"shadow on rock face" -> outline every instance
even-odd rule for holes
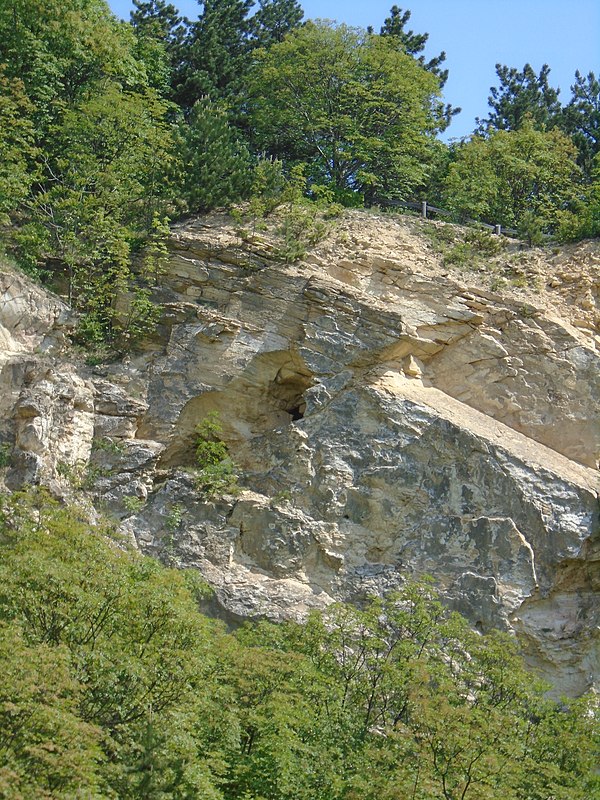
[[[209,413],[217,411],[223,432],[222,436],[234,458],[239,449],[250,440],[267,432],[285,426],[302,419],[306,410],[304,393],[313,383],[312,375],[300,356],[295,351],[273,351],[256,355],[242,373],[221,390],[209,391],[191,399],[182,409],[171,439],[161,460],[161,467],[185,466],[195,464],[196,427]]]

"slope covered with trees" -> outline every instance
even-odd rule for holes
[[[469,217],[566,238],[598,235],[598,82],[594,74],[576,75],[571,101],[562,107],[546,64],[537,75],[528,63],[522,71],[497,64],[499,86],[491,89],[490,112],[471,139],[448,147],[436,137],[459,111],[444,104],[441,93],[447,78],[444,52],[427,61],[423,53],[428,36],[407,29],[410,13],[394,5],[378,33],[325,22],[305,22],[297,0],[220,0],[201,3],[199,19],[191,23],[167,0],[136,0],[130,23],[118,21],[104,0],[11,0],[0,7],[0,203],[4,245],[24,268],[50,282],[82,313],[81,342],[132,342],[152,326],[154,317],[148,294],[157,275],[138,254],[164,234],[168,219],[237,202],[265,188],[262,161],[271,163],[272,185],[283,186],[286,177],[303,175],[303,194],[355,206],[383,199],[415,200],[423,198],[451,209],[459,220]],[[126,319],[117,313],[116,297],[129,290],[135,296]]]
[[[77,510],[58,506],[42,493],[31,492],[2,499],[0,518],[0,648],[4,673],[0,693],[0,795],[4,798],[192,798],[278,800],[405,797],[427,799],[591,800],[600,790],[600,778],[594,769],[598,755],[597,701],[590,697],[557,705],[549,701],[522,666],[508,637],[473,635],[462,618],[444,610],[429,583],[408,584],[401,593],[371,602],[361,610],[339,604],[299,625],[246,624],[232,634],[199,613],[196,606],[208,590],[188,572],[176,572],[129,551],[107,525],[90,529]]]

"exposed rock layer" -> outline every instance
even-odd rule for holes
[[[30,352],[47,338],[65,310],[37,315],[31,298],[18,318],[32,320],[23,337],[12,310],[0,314],[13,353],[3,363],[2,436],[16,445],[7,483],[41,479],[64,491],[77,480],[98,493],[141,548],[181,566],[199,569],[215,587],[218,604],[229,616],[295,617],[338,598],[358,602],[368,595],[393,589],[407,574],[433,574],[448,600],[482,630],[499,626],[516,632],[529,659],[564,692],[579,693],[597,679],[600,563],[596,466],[600,458],[598,258],[593,244],[572,248],[570,258],[538,254],[534,269],[546,282],[534,292],[508,287],[500,296],[476,273],[449,273],[413,223],[351,212],[306,260],[293,266],[276,263],[272,236],[243,246],[233,224],[220,214],[190,222],[173,230],[170,267],[160,294],[166,310],[154,342],[137,358],[95,372]],[[219,412],[228,446],[239,468],[243,490],[238,496],[208,501],[184,467],[194,465],[195,425],[213,409]],[[567,282],[581,261],[584,275]]]

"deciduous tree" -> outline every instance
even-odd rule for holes
[[[534,122],[526,119],[518,130],[497,130],[486,137],[477,135],[458,149],[456,159],[450,166],[445,185],[445,204],[461,218],[469,217],[509,227],[519,226],[527,214],[533,214],[544,230],[556,230],[561,214],[577,198],[577,186],[581,176],[577,161],[577,151],[570,138],[557,129],[546,132],[535,129]]]
[[[444,87],[448,78],[448,70],[440,68],[446,59],[446,54],[443,50],[439,55],[426,61],[423,51],[429,38],[429,33],[419,34],[415,33],[411,30],[405,30],[412,13],[408,10],[404,11],[396,5],[394,5],[380,30],[380,35],[391,37],[403,51],[414,57],[422,67],[436,75],[439,81],[440,90]],[[440,130],[444,129],[450,124],[452,117],[460,113],[461,109],[453,107],[449,104],[445,105],[440,100],[436,107],[436,113],[440,122]]]
[[[438,79],[417,64],[413,58],[398,50],[387,37],[369,35],[360,30],[323,22],[309,22],[266,51],[258,51],[256,64],[250,79],[250,118],[257,148],[288,161],[307,162],[310,181],[330,184],[338,193],[348,190],[370,194],[381,191],[400,197],[408,195],[424,178],[436,123],[431,107],[438,97]]]

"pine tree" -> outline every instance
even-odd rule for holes
[[[304,13],[297,0],[259,0],[259,8],[250,20],[251,38],[253,47],[268,47],[277,42],[281,42],[286,34],[301,24]]]
[[[181,56],[175,80],[175,100],[182,108],[190,110],[196,101],[207,95],[213,100],[227,98],[235,95],[249,64],[249,24],[248,15],[254,0],[205,0],[202,13],[198,21],[190,26],[186,39],[181,48]]]
[[[179,151],[182,169],[181,190],[188,207],[193,212],[204,211],[239,200],[246,194],[251,180],[250,155],[247,149],[239,140],[235,130],[229,123],[225,108],[206,97],[195,103],[188,120],[180,125]]]
[[[395,4],[390,11],[390,16],[385,19],[380,31],[380,36],[394,37],[401,49],[416,60],[424,69],[435,74],[439,82],[440,90],[444,87],[448,78],[448,70],[440,68],[446,59],[446,54],[443,50],[439,55],[426,62],[423,52],[429,37],[429,33],[419,34],[405,28],[411,17],[411,10],[404,11]],[[447,128],[453,117],[462,110],[457,107],[440,104],[437,110],[437,115],[443,123],[441,129]],[[373,32],[371,27],[368,32]]]
[[[439,55],[426,62],[422,54],[429,37],[429,33],[417,34],[411,30],[406,31],[405,26],[410,20],[411,14],[409,10],[404,11],[395,4],[390,11],[390,17],[386,18],[380,30],[380,36],[394,36],[400,41],[405,52],[415,57],[424,68],[436,74],[440,81],[440,89],[444,86],[448,77],[448,70],[440,70],[440,65],[446,60],[446,54],[443,50]]]
[[[496,64],[496,73],[500,82],[499,87],[491,87],[488,104],[492,110],[486,119],[478,120],[478,132],[483,133],[488,129],[503,130],[518,130],[522,125],[527,117],[537,130],[548,130],[560,123],[561,107],[559,99],[559,90],[550,86],[548,80],[550,69],[545,63],[537,76],[531,65],[526,63],[522,72],[504,65]]]
[[[583,170],[587,181],[591,181],[595,157],[600,153],[600,82],[592,71],[585,78],[578,70],[575,75],[575,83],[571,87],[572,97],[569,103],[563,110],[563,129],[570,134],[579,152],[578,161]]]
[[[131,23],[138,33],[143,32],[166,44],[177,38],[177,32],[183,22],[183,18],[179,14],[175,6],[162,0],[132,0],[136,10],[130,13]]]

